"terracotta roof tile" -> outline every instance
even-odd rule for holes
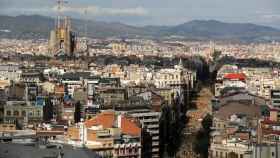
[[[105,128],[109,128],[113,127],[115,119],[115,113],[113,112],[104,112],[97,115],[97,116],[91,119],[86,121],[85,124],[87,128],[88,126],[88,128],[92,126],[102,125],[104,129]]]
[[[122,132],[125,134],[135,136],[140,136],[141,132],[141,128],[139,127],[135,121],[135,120],[127,118],[128,117],[122,116],[121,125]]]
[[[94,126],[102,125],[104,129],[105,128],[110,128],[114,127],[114,124],[117,120],[117,118],[114,112],[104,112],[97,115],[97,116],[89,120],[85,121],[85,124],[87,128]],[[120,127],[123,134],[125,134],[133,136],[140,136],[141,134],[141,129],[137,121],[132,118],[122,115],[121,118],[121,122]]]

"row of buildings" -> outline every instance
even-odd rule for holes
[[[54,63],[51,67],[43,64],[39,65],[18,64],[12,63],[0,66],[1,70],[0,109],[1,133],[8,133],[12,130],[18,130],[25,131],[32,130],[38,137],[47,137],[49,142],[65,144],[80,148],[87,148],[93,150],[100,156],[125,157],[160,157],[164,152],[162,146],[161,134],[166,128],[161,129],[160,126],[163,122],[168,121],[162,114],[162,108],[166,106],[172,107],[178,106],[176,113],[172,114],[174,118],[178,117],[174,115],[183,116],[185,112],[181,106],[186,106],[188,93],[193,89],[196,82],[196,72],[184,68],[182,61],[177,65],[171,68],[157,69],[148,68],[138,65],[131,65],[127,66],[111,65],[102,68],[96,65],[87,69],[74,69],[71,67],[54,66]],[[178,100],[175,105],[174,99]]]
[[[235,65],[224,65],[220,70],[217,75],[217,81],[215,85],[215,96],[217,97],[223,95],[224,95],[224,91],[231,88],[232,89],[237,89],[247,91],[251,93],[252,94],[262,97],[266,99],[271,99],[271,90],[279,89],[279,69],[275,68],[257,68],[247,67],[239,68]]]
[[[244,67],[240,68],[234,65],[224,65],[218,72],[215,87],[215,97],[212,101],[213,113],[213,121],[210,144],[209,151],[209,157],[218,158],[222,157],[251,158],[259,158],[263,157],[270,158],[278,157],[279,153],[279,131],[280,127],[279,116],[279,89],[278,82],[279,78],[278,73],[278,69],[266,68],[250,68]]]

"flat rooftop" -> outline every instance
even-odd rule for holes
[[[73,147],[63,145],[63,149],[59,149],[55,147],[51,148],[42,149],[37,146],[29,146],[20,144],[4,143],[0,143],[0,158],[49,158],[57,158],[61,150],[63,154],[63,158],[100,158],[93,151],[86,149],[82,149],[76,148],[78,149],[73,149]]]

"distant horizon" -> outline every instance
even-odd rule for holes
[[[274,29],[276,29],[280,31],[280,26],[278,27],[271,26],[267,25],[254,23],[248,22],[229,22],[216,19],[195,19],[183,22],[178,24],[162,25],[135,25],[119,21],[106,21],[91,19],[87,19],[76,17],[72,17],[70,16],[71,19],[78,20],[87,20],[95,22],[115,23],[118,23],[134,27],[150,27],[148,26],[155,27],[172,27],[195,21],[214,21],[222,23],[231,24],[251,24],[259,26],[270,27]],[[57,17],[49,15],[33,14],[26,14],[12,15],[0,14],[0,16],[16,17],[25,16],[39,16],[48,18],[52,18],[53,19]]]
[[[280,0],[246,0],[248,1],[240,0],[231,1],[219,0],[169,0],[119,0],[78,0],[80,1],[72,0],[66,0],[69,2],[61,8],[63,13],[74,18],[89,19],[95,19],[96,21],[119,22],[135,26],[145,26],[149,25],[162,26],[172,26],[197,19],[208,20],[213,19],[229,23],[250,23],[274,27],[280,29]],[[45,16],[53,16],[57,15],[57,8],[55,0],[0,0],[0,14],[11,15],[19,15],[23,14],[26,15],[37,14]]]

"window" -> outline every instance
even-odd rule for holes
[[[15,116],[19,116],[19,111],[15,110],[17,111],[14,111],[13,115]]]
[[[41,111],[39,109],[37,112],[37,116],[40,116],[41,115]]]
[[[24,118],[26,115],[26,111],[22,111],[21,114]]]
[[[7,111],[6,114],[7,116],[11,116],[11,111]]]
[[[273,100],[272,102],[278,104],[276,103],[280,103],[280,100]]]
[[[273,158],[275,154],[274,153],[274,152],[271,153],[272,155]]]
[[[243,154],[240,154],[240,158],[243,158]]]

